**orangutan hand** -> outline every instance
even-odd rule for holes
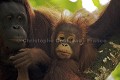
[[[10,59],[12,61],[16,68],[22,67],[25,68],[29,67],[29,66],[34,64],[39,63],[47,64],[50,60],[50,59],[43,50],[36,48],[27,48],[19,50],[21,52],[15,55],[16,56],[11,56]]]
[[[27,49],[23,49],[19,50],[21,52],[15,55],[10,57],[11,62],[12,61],[16,68],[26,68],[33,63],[32,55],[31,52],[32,54],[31,49],[25,48]]]

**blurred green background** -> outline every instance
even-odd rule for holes
[[[66,10],[66,9],[73,13],[78,10],[82,8],[84,8],[90,12],[94,12],[92,11],[97,10],[98,12],[103,10],[105,7],[105,5],[111,0],[30,0],[30,2],[33,7],[33,8],[37,8],[38,10],[41,6],[48,7],[53,7],[59,10]],[[115,80],[120,80],[120,65],[118,65],[115,70],[112,74],[112,76],[114,79]]]

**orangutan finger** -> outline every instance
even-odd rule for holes
[[[16,56],[12,56],[11,55],[10,60],[16,60],[20,58],[25,56],[26,54],[27,56],[27,52],[23,52],[21,53],[14,55]]]

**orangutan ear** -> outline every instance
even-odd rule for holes
[[[80,51],[80,61],[79,59],[80,66],[80,70],[83,70],[87,68],[92,64],[96,57],[96,50],[93,46],[93,44],[89,42],[85,42],[82,46],[81,44]]]

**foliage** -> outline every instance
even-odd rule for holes
[[[120,62],[119,64],[112,73],[113,78],[116,80],[120,80]]]
[[[99,0],[92,0],[95,6],[99,9],[103,6],[101,5]]]
[[[30,0],[33,7],[39,8],[41,6],[54,7],[58,9],[63,9],[61,10],[67,9],[73,12],[74,12],[79,9],[82,8],[82,2],[83,1],[79,0],[76,2],[74,2],[74,3],[68,0]]]

